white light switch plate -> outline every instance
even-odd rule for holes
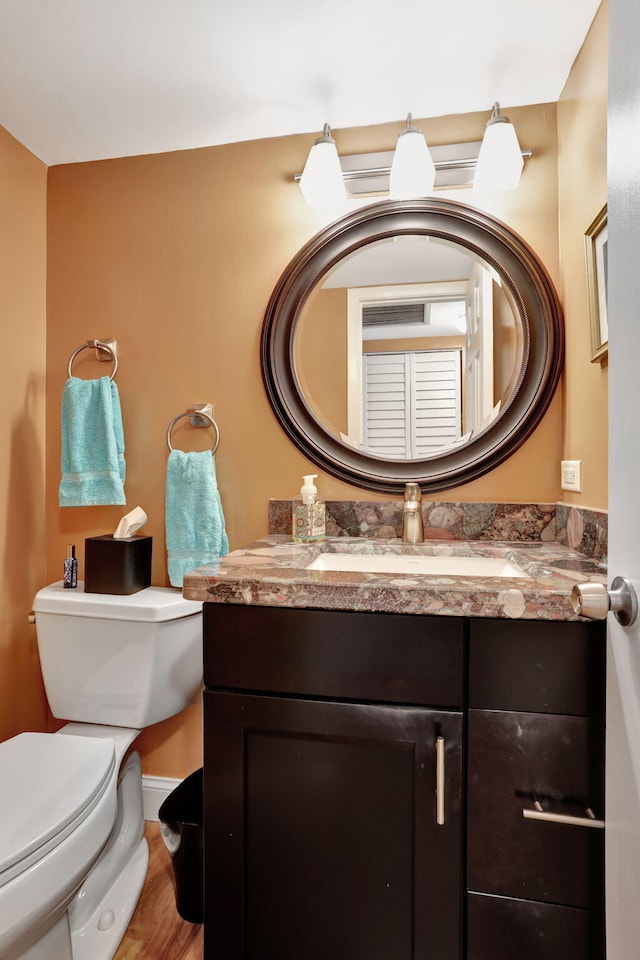
[[[569,460],[561,462],[561,489],[569,491],[581,492],[582,461],[572,461]]]

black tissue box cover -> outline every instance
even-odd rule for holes
[[[111,535],[85,538],[85,554],[84,589],[85,593],[128,595],[135,593],[151,585],[152,546],[152,536],[137,536],[127,539],[116,539]]]

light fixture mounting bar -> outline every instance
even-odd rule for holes
[[[343,156],[339,158],[347,195],[352,197],[368,194],[387,193],[389,189],[389,177],[394,151],[385,151],[374,153]],[[463,143],[429,146],[436,170],[435,189],[444,189],[455,187],[472,185],[474,172],[481,144],[481,140]],[[532,150],[522,150],[522,156],[525,160],[531,158]],[[296,173],[294,180],[299,181],[301,175]]]

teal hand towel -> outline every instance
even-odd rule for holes
[[[59,506],[72,507],[92,505],[122,505],[126,503],[124,488],[125,473],[124,440],[120,402],[116,384],[106,376],[98,379],[87,380],[71,377],[65,383],[62,399],[61,424],[61,478],[59,488]]]
[[[169,579],[172,586],[182,588],[184,573],[211,562],[228,553],[229,547],[223,512],[216,479],[215,459],[211,452],[187,452],[172,449],[168,459],[166,481],[166,541]]]

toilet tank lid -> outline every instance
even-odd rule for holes
[[[184,599],[179,591],[173,588],[151,586],[131,595],[120,595],[84,593],[84,583],[80,580],[76,589],[63,588],[63,580],[43,588],[36,595],[33,605],[34,612],[72,616],[83,616],[95,618],[134,621],[163,622],[202,614],[202,602]]]

